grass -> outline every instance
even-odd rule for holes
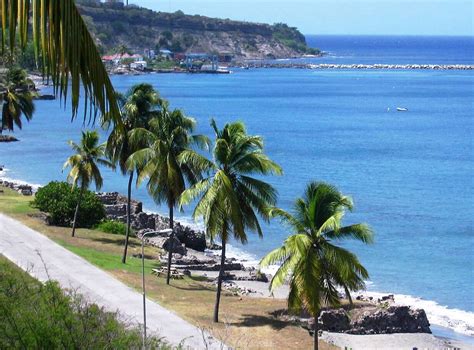
[[[158,278],[150,273],[152,268],[159,265],[156,259],[160,252],[156,248],[146,247],[145,254],[147,293],[149,297],[170,309],[197,326],[207,330],[234,348],[245,349],[268,349],[272,348],[291,349],[306,349],[312,347],[312,339],[304,329],[279,320],[272,315],[276,311],[286,308],[286,301],[268,298],[239,297],[224,293],[221,302],[220,324],[212,323],[212,314],[215,298],[215,290],[211,284],[200,279],[187,277],[182,280],[172,280],[171,285],[167,286],[164,278]],[[126,264],[121,264],[124,236],[104,233],[96,230],[80,229],[76,231],[76,237],[71,237],[70,228],[46,226],[37,216],[38,211],[30,206],[31,197],[24,197],[9,189],[3,189],[4,193],[0,193],[0,211],[22,222],[31,228],[42,233],[74,253],[111,274],[126,284],[137,290],[141,289],[141,260],[132,256],[141,253],[140,241],[132,237],[130,241],[129,256]],[[320,349],[329,350],[337,348],[320,341]]]

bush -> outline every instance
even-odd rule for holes
[[[39,189],[33,202],[33,206],[44,212],[48,213],[50,217],[50,224],[58,226],[71,226],[80,192],[80,189],[76,188],[72,190],[71,185],[65,182],[51,182],[47,185]],[[99,198],[91,191],[85,190],[83,194],[79,209],[77,221],[77,227],[84,227],[89,228],[98,224],[105,216],[105,209]]]
[[[97,230],[107,233],[123,235],[127,234],[126,233],[126,224],[123,223],[118,221],[110,220],[103,220],[103,221],[99,223],[96,227]]]
[[[72,291],[64,292],[56,282],[49,281],[43,284],[29,276],[4,258],[0,257],[0,349],[140,349],[142,343],[141,330],[136,327],[129,327],[119,321],[118,314],[107,312],[95,304],[88,303],[82,296]],[[147,349],[170,349],[170,347],[154,337],[147,337]]]

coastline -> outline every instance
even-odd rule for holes
[[[422,341],[424,338],[424,347],[430,348],[436,344],[439,339],[445,341],[444,345],[448,346],[449,344],[466,349],[474,348],[474,313],[444,306],[432,301],[408,295],[388,293],[372,291],[363,291],[353,294],[354,299],[358,296],[367,299],[379,299],[390,294],[394,295],[394,300],[393,305],[399,306],[404,305],[424,309],[430,322],[434,329],[431,343],[426,343],[427,338],[413,336],[413,340]],[[288,292],[288,288],[284,286],[271,295],[269,291],[269,282],[231,280],[233,284],[244,290],[253,291],[247,294],[250,297],[285,299]],[[230,246],[227,256],[248,268],[253,268],[258,269],[258,259],[252,255],[235,246]],[[22,185],[30,185],[35,192],[42,185],[38,184],[31,184],[21,180],[12,179],[7,176],[8,168],[4,168],[0,173],[0,179]],[[333,341],[337,345],[338,341],[348,342],[347,335],[340,333],[330,333],[328,340]],[[177,220],[184,226],[190,227],[194,229],[202,229],[199,224],[189,221]],[[363,337],[371,337],[371,335],[365,335],[357,336],[353,335],[353,348],[356,349],[359,340]],[[193,271],[193,273],[205,275],[211,279],[217,272],[204,271]],[[206,249],[205,253],[200,253],[208,256],[219,257],[219,251]],[[271,274],[275,267],[262,271],[266,274]],[[396,337],[392,337],[397,345],[401,348],[403,343],[396,342]],[[144,210],[148,213],[154,213],[149,211]],[[160,213],[157,214],[167,216]]]

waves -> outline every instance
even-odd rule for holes
[[[0,171],[0,180],[11,182],[21,185],[27,185],[31,186],[34,192],[35,192],[42,186],[44,185],[40,184],[35,184],[9,177],[8,174],[10,171],[9,169],[5,168],[3,168],[3,171]]]
[[[431,324],[441,326],[452,330],[455,332],[470,336],[474,336],[474,313],[441,305],[436,302],[409,295],[399,294],[394,294],[394,300],[396,305],[405,305],[420,309],[424,309]],[[258,266],[259,258],[234,246],[229,245],[227,251],[229,257],[233,257],[242,262],[244,266]],[[389,294],[393,294],[388,292],[366,291],[354,294],[372,297],[378,299]],[[279,266],[274,265],[261,270],[262,272],[273,275]],[[369,289],[375,288],[373,281],[367,281],[366,284]]]

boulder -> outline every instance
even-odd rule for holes
[[[156,229],[154,216],[149,214],[142,212],[131,216],[131,225],[135,230],[148,229],[154,230]],[[125,220],[126,222],[126,217]]]
[[[189,270],[208,271],[219,271],[220,269],[220,264],[201,264],[197,265],[190,265],[182,266]],[[224,270],[227,271],[231,271],[244,270],[244,268],[242,264],[238,263],[225,263],[224,266]],[[175,266],[178,268],[181,266]]]
[[[341,308],[333,310],[323,310],[320,314],[318,321],[318,328],[325,331],[336,332],[345,332],[351,328],[350,324],[350,320],[345,310]]]
[[[413,309],[407,306],[390,306],[386,308],[373,308],[356,314],[351,323],[351,329],[347,331],[347,333],[356,334],[380,334],[403,333],[431,333],[430,324],[427,318],[425,311],[421,309]]]
[[[175,237],[171,237],[155,236],[153,237],[145,238],[146,243],[165,250],[168,251],[172,250],[173,253],[176,253],[181,255],[185,255],[187,252],[185,246]]]
[[[203,252],[206,248],[206,240],[204,232],[200,231],[195,231],[189,227],[181,225],[182,224],[177,223],[175,228],[175,232],[179,240],[184,243],[186,247]]]

